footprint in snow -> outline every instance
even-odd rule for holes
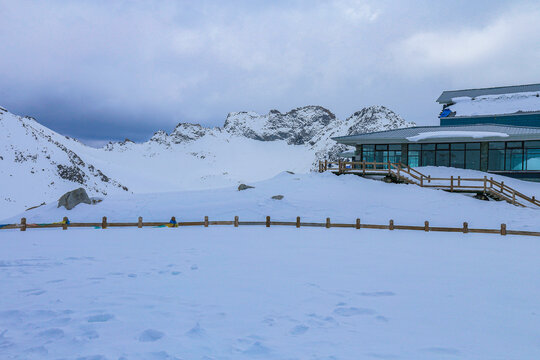
[[[194,338],[200,338],[205,336],[206,335],[206,331],[202,328],[201,328],[199,323],[197,323],[193,328],[186,332],[186,336],[188,336]]]
[[[54,328],[50,328],[52,329],[45,330],[39,333],[38,336],[47,340],[58,340],[64,337],[64,332],[62,329]]]
[[[393,292],[389,291],[377,291],[375,292],[363,292],[359,293],[360,296],[377,297],[393,296],[397,295]]]
[[[271,349],[265,346],[261,343],[257,341],[258,342],[253,343],[249,348],[243,351],[244,354],[249,355],[265,355],[270,353]]]
[[[371,315],[375,314],[375,311],[371,309],[364,308],[348,307],[339,307],[334,310],[334,314],[346,317],[361,315]]]
[[[307,332],[309,328],[310,327],[308,327],[304,325],[298,325],[291,329],[290,334],[295,335],[301,335]]]
[[[114,318],[114,315],[110,314],[99,314],[95,315],[88,317],[87,321],[90,323],[101,322],[106,322]]]
[[[158,340],[162,338],[165,334],[162,332],[157,330],[151,329],[147,329],[141,333],[138,339],[141,342],[153,342]]]

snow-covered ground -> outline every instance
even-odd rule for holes
[[[267,216],[277,220],[294,221],[300,215],[303,220],[324,222],[327,216],[336,222],[354,222],[357,217],[365,223],[387,224],[390,218],[397,224],[422,225],[426,219],[434,226],[461,226],[464,221],[468,221],[470,227],[480,227],[499,228],[501,223],[506,223],[509,228],[540,231],[540,209],[519,208],[504,202],[478,200],[466,195],[423,188],[413,185],[385,183],[352,175],[337,176],[330,173],[291,174],[284,172],[274,178],[251,184],[256,188],[240,191],[235,187],[219,189],[149,194],[130,194],[112,195],[95,205],[81,204],[70,211],[57,207],[55,202],[1,221],[0,223],[18,223],[23,216],[31,223],[59,222],[65,215],[73,222],[96,222],[106,215],[110,222],[121,221],[135,222],[140,215],[147,221],[168,221],[172,215],[181,221],[201,221],[206,215],[215,220],[231,220],[238,215],[242,220],[261,221]],[[483,173],[474,171],[432,167],[419,168],[426,174],[449,177],[448,172],[465,177],[483,177]],[[508,178],[508,185],[515,187],[528,195],[540,196],[540,184]],[[284,195],[282,200],[271,199],[275,195]]]
[[[151,229],[57,230],[8,231],[1,234],[0,282],[3,290],[0,299],[0,359],[436,359],[535,359],[540,357],[540,326],[539,243],[537,238],[484,235],[313,228],[212,227],[208,228]]]

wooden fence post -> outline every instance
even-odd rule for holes
[[[468,233],[469,231],[468,227],[468,223],[466,222],[464,222],[463,225],[463,233]]]
[[[501,235],[505,235],[507,234],[506,229],[506,224],[501,224],[500,233]]]
[[[493,188],[493,177],[490,177],[490,189]]]
[[[390,219],[392,220],[389,220],[389,230],[394,230],[394,220]]]
[[[358,217],[356,220],[356,229],[360,229],[361,227],[360,219]]]
[[[420,176],[420,186],[423,187],[423,176]]]
[[[454,181],[453,176],[451,176],[450,181],[450,191],[453,192],[454,185],[453,184]]]
[[[208,216],[205,216],[204,219],[204,227],[208,227],[209,225],[209,221]]]
[[[107,218],[105,215],[102,219],[102,229],[106,229],[107,227]]]
[[[300,228],[301,224],[300,226],[300,219],[299,215],[296,219],[296,227],[299,228]]]
[[[266,227],[270,227],[270,216],[266,216]]]
[[[516,203],[516,199],[515,190],[513,190],[512,193],[512,204],[515,205]]]
[[[501,188],[500,192],[503,193],[504,185],[504,181],[501,181]]]
[[[325,158],[324,166],[324,170],[327,171],[328,169],[328,163],[326,159]]]
[[[461,178],[462,177],[458,176],[458,185],[456,186],[460,187],[461,185]]]
[[[21,224],[20,231],[26,231],[27,226],[26,222],[26,218],[21,218]]]
[[[424,226],[424,231],[429,232],[429,221],[425,221]]]
[[[237,216],[235,216],[234,221],[234,227],[238,227],[239,223],[238,225],[239,221],[239,217]]]
[[[63,230],[67,230],[68,228],[68,223],[67,225],[68,219],[69,218],[65,217],[64,216],[62,224],[62,228]]]
[[[143,218],[141,217],[139,217],[138,220],[138,225],[137,223],[138,228],[142,228],[143,227],[143,223],[141,222],[143,222]]]
[[[362,167],[363,175],[367,174],[366,173],[366,162],[364,159],[362,163]]]
[[[487,176],[484,176],[484,193],[486,193],[487,189]]]
[[[326,222],[325,226],[326,228],[330,228],[331,227],[330,218],[326,218]]]

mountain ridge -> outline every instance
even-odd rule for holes
[[[14,115],[5,110],[0,110],[0,201],[19,209],[57,199],[65,192],[81,186],[85,187],[91,196],[104,196],[113,193],[180,191],[230,186],[243,182],[258,181],[271,177],[282,171],[306,172],[315,169],[319,158],[336,159],[338,153],[346,149],[344,145],[337,144],[330,138],[355,133],[387,129],[415,125],[404,120],[388,108],[381,106],[366,107],[344,120],[339,119],[329,110],[320,106],[304,106],[284,113],[274,110],[262,115],[252,112],[229,112],[222,127],[207,128],[197,124],[181,122],[169,133],[159,129],[148,141],[136,143],[128,139],[120,142],[111,142],[99,149],[88,147],[77,140],[57,133],[40,124],[33,118]]]

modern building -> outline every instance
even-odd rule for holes
[[[533,85],[514,86],[503,88],[475,89],[443,92],[437,101],[446,105],[443,110],[450,109],[454,114],[441,118],[441,126],[424,126],[353,135],[333,138],[338,143],[355,146],[354,160],[370,162],[400,162],[413,167],[420,166],[443,166],[478,170],[515,177],[530,179],[540,179],[540,84]],[[512,111],[512,114],[488,114],[490,107],[495,110]],[[518,126],[527,121],[529,126]],[[458,116],[460,113],[469,115]]]

